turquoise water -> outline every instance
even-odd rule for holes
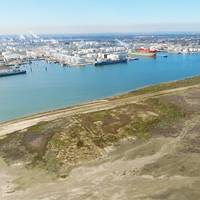
[[[82,67],[64,68],[57,64],[47,64],[41,61],[34,62],[33,64],[26,66],[28,72],[27,75],[23,75],[0,78],[0,121],[4,121],[36,113],[50,110],[106,97],[136,89],[147,85],[152,84],[185,78],[196,75],[200,75],[200,55],[172,55],[170,54],[168,58],[164,58],[159,55],[156,59],[144,58],[137,61],[132,61],[127,64],[122,64],[99,67],[90,66]],[[47,72],[45,69],[47,67]]]

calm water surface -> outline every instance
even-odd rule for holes
[[[26,66],[28,72],[27,75],[21,75],[17,76],[0,78],[0,121],[4,121],[36,113],[50,110],[76,104],[98,99],[129,91],[151,84],[180,79],[196,75],[200,75],[200,55],[172,55],[170,54],[168,58],[163,58],[160,54],[156,59],[144,58],[137,61],[133,61],[126,64],[122,64],[100,67],[88,66],[84,67],[64,68],[57,64],[47,64],[41,61],[35,62],[33,64]],[[46,66],[48,70],[46,72],[45,68]]]

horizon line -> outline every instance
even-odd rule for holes
[[[137,35],[141,34],[141,35],[158,34],[200,34],[200,31],[144,31],[142,32],[90,32],[86,33],[82,32],[78,33],[60,33],[62,32],[54,33],[47,33],[49,32],[44,33],[40,33],[34,32],[34,34],[41,35],[65,35],[65,36],[69,35],[71,36],[80,35],[84,36],[82,35],[114,35],[118,34],[123,35]],[[13,33],[1,34],[0,32],[0,36],[12,36],[27,35],[31,34],[29,30],[29,33],[28,31],[25,33]]]

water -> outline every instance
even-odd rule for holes
[[[84,67],[64,68],[57,64],[47,64],[41,61],[34,62],[33,64],[26,66],[28,72],[27,75],[23,75],[0,78],[0,121],[4,121],[36,113],[64,107],[102,98],[129,91],[151,84],[181,79],[196,75],[200,75],[200,55],[176,55],[170,54],[168,58],[164,58],[159,55],[156,59],[144,58],[137,61],[132,61],[127,64],[122,64],[100,67],[88,66]],[[49,68],[46,72],[45,67]]]

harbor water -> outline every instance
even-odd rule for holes
[[[97,67],[90,65],[83,67],[63,67],[58,64],[48,64],[43,61],[36,61],[31,64],[26,65],[27,74],[0,78],[0,121],[4,121],[18,118],[40,112],[48,111],[54,109],[61,108],[86,102],[99,99],[133,90],[149,85],[164,82],[182,79],[188,77],[200,75],[200,55],[196,54],[185,55],[169,54],[167,58],[164,58],[160,53],[155,59],[151,58],[142,58],[137,61],[131,61],[127,63]]]

